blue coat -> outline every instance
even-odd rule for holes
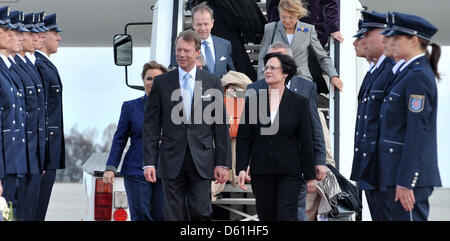
[[[121,174],[126,175],[139,176],[143,176],[143,164],[142,129],[144,114],[144,101],[147,101],[148,97],[144,96],[136,99],[124,102],[122,106],[120,117],[114,137],[109,157],[108,157],[106,170],[116,171],[120,163],[123,151],[129,139],[131,140],[131,144],[125,155],[121,169]]]
[[[31,78],[20,65],[20,63],[24,64],[23,60],[17,55],[15,59],[16,63],[12,63],[11,68],[18,76],[21,80],[24,87],[25,104],[26,120],[26,125],[27,153],[27,157],[29,168],[29,174],[37,174],[41,173],[39,156],[38,155],[38,143],[39,139],[38,132],[38,100],[36,86]]]
[[[2,140],[3,144],[2,148],[3,162],[4,174],[13,174],[23,175],[27,174],[28,170],[27,166],[26,149],[25,118],[25,114],[24,107],[22,107],[23,93],[19,91],[22,89],[21,83],[14,80],[12,76],[12,71],[8,69],[4,62],[0,59],[0,63],[1,107],[1,120]]]
[[[62,96],[62,83],[57,68],[44,56],[40,53],[36,51],[35,55],[37,59],[36,62],[37,68],[43,82],[45,93],[45,99],[47,107],[46,110],[47,115],[46,128],[46,136],[47,140],[46,147],[46,157],[44,169],[46,170],[65,169],[65,145],[64,136],[63,119]]]
[[[380,124],[380,132],[378,140],[377,165],[366,173],[376,175],[364,176],[361,177],[383,188],[391,186],[400,186],[412,189],[416,187],[436,187],[441,186],[441,182],[437,162],[436,114],[437,110],[437,86],[434,74],[425,56],[422,56],[411,63],[395,77],[391,87],[388,91],[381,107]]]
[[[213,42],[214,46],[215,60],[215,64],[214,75],[220,78],[230,70],[235,70],[235,67],[233,63],[232,56],[232,49],[231,44],[229,41],[219,37],[212,35],[211,35]]]
[[[45,92],[43,87],[42,80],[37,70],[36,65],[32,64],[28,57],[25,57],[26,63],[19,61],[17,61],[19,64],[26,72],[31,78],[34,83],[36,87],[37,93],[37,98],[38,104],[37,108],[38,112],[38,140],[39,138],[38,146],[40,167],[42,171],[45,163],[46,138],[45,131],[46,120],[45,103]]]
[[[366,167],[368,163],[373,158],[376,151],[376,142],[378,137],[380,106],[385,95],[385,91],[389,83],[392,82],[393,76],[392,69],[394,64],[392,59],[388,58],[385,58],[379,67],[372,73],[368,72],[368,76],[363,83],[360,90],[359,99],[357,118],[357,123],[355,131],[355,146],[354,159],[352,167],[351,180],[360,181],[360,177],[363,171]],[[359,187],[365,190],[364,184]]]

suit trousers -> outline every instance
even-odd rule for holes
[[[317,86],[318,95],[320,93],[328,94],[329,92],[328,86],[324,78],[323,77],[323,72],[315,54],[314,53],[310,47],[309,49],[308,62],[308,66],[314,83],[315,82]]]
[[[23,178],[19,178],[18,200],[20,200],[19,207],[17,211],[17,215],[20,221],[33,221],[34,213],[36,210],[38,202],[41,179],[41,174],[34,174],[32,175],[27,175]]]
[[[211,189],[211,179],[204,179],[199,175],[193,162],[189,148],[188,146],[181,170],[177,177],[173,179],[162,179],[163,189],[165,201],[165,215],[166,221],[212,221]]]
[[[298,221],[307,221],[306,210],[306,205],[307,189],[307,185],[305,181],[302,181],[301,184],[300,188],[300,192],[298,204]]]
[[[377,221],[427,221],[429,214],[429,203],[428,199],[431,195],[433,191],[433,187],[421,187],[413,189],[414,193],[415,201],[414,207],[411,213],[406,211],[401,204],[399,199],[396,203],[395,200],[396,187],[388,187],[386,191],[372,191],[372,197],[373,201],[377,204],[376,208],[377,212]]]
[[[298,221],[298,204],[302,179],[301,174],[277,175],[260,175],[252,174],[251,186],[256,199],[256,208],[259,220],[262,221]]]
[[[19,179],[18,175],[14,174],[7,174],[3,180],[2,181],[3,189],[3,193],[2,195],[5,199],[9,206],[9,203],[12,203],[14,215],[14,219],[18,219],[17,214],[18,209],[20,212],[20,203],[18,199],[19,185]]]
[[[131,221],[164,221],[164,200],[162,188],[161,180],[158,179],[156,183],[147,182],[143,176],[134,176],[124,175],[124,184],[127,195],[131,216]]]
[[[45,218],[53,186],[54,183],[56,178],[56,169],[49,169],[51,170],[46,170],[45,174],[42,175],[40,188],[39,193],[39,197],[34,219],[36,220],[34,221],[45,221]]]

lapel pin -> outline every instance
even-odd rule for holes
[[[307,28],[297,28],[297,31],[308,32],[309,32],[309,29]]]

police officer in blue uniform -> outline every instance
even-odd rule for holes
[[[368,136],[364,131],[365,122],[368,118],[367,113],[367,106],[369,97],[370,89],[375,80],[379,77],[380,73],[384,70],[386,63],[391,61],[385,61],[385,57],[383,53],[384,48],[379,33],[387,27],[386,18],[386,14],[374,12],[363,11],[362,13],[363,19],[360,31],[354,36],[364,38],[361,40],[366,50],[367,57],[372,63],[360,87],[358,98],[358,105],[355,132],[355,138],[354,157],[350,179],[357,182],[358,189],[365,191],[367,201],[373,221],[376,220],[375,213],[376,213],[375,204],[372,199],[371,194],[372,190],[377,188],[371,185],[360,178],[362,172],[367,164],[369,157],[364,149],[365,143],[369,140]]]
[[[439,76],[437,69],[440,53],[440,46],[431,43],[431,38],[439,30],[422,17],[393,12],[393,26],[387,35],[395,38],[394,55],[406,61],[387,89],[380,113],[380,131],[378,141],[376,164],[366,172],[372,174],[360,177],[379,188],[373,192],[373,198],[377,205],[377,216],[379,220],[416,221],[426,221],[429,214],[429,204],[428,199],[434,188],[441,186],[441,182],[437,162],[436,118],[437,108],[437,85],[436,80]],[[430,56],[427,49],[428,45],[432,45],[432,51]]]
[[[4,136],[0,135],[0,196],[2,196],[3,192],[3,188],[2,181],[5,177],[5,161],[3,156],[4,152],[3,143],[3,137]],[[1,96],[2,86],[1,82],[5,81],[3,80],[4,76],[3,77],[1,71],[0,73],[0,107],[2,108],[0,112],[0,131],[2,131],[2,123],[3,113],[2,115],[3,109],[2,100]],[[1,26],[5,24],[4,22],[0,20],[0,26]],[[0,27],[0,31],[3,31],[2,28],[3,27]],[[0,217],[1,219],[1,214]],[[1,49],[1,45],[0,47]]]
[[[43,97],[40,93],[37,84],[40,84],[40,80],[31,72],[31,68],[27,63],[25,56],[25,52],[30,51],[34,51],[33,42],[30,30],[25,27],[24,16],[21,11],[15,11],[10,13],[11,23],[18,26],[17,30],[22,32],[23,46],[19,53],[11,53],[15,57],[10,57],[12,68],[17,75],[21,80],[24,86],[25,104],[27,139],[27,144],[28,174],[23,180],[19,193],[20,199],[23,200],[23,208],[19,214],[21,220],[33,220],[33,208],[37,203],[40,186],[40,175],[42,172],[42,166],[39,153],[39,143],[38,124],[40,115],[44,112],[45,107]],[[27,16],[27,24],[32,30],[31,25],[34,15],[29,13]]]
[[[0,58],[1,104],[2,121],[1,131],[2,129],[3,154],[5,170],[5,176],[2,182],[4,190],[3,195],[8,202],[12,202],[14,211],[17,215],[21,213],[20,208],[23,207],[22,200],[19,194],[19,190],[28,171],[26,153],[26,143],[25,116],[24,99],[22,83],[17,79],[13,77],[14,74],[11,68],[11,63],[8,58],[11,53],[20,49],[18,35],[14,30],[18,27],[11,23],[9,16],[9,7],[2,7],[0,10],[0,19],[4,24],[0,25],[0,29],[3,33],[0,37],[2,39],[0,47]]]
[[[41,171],[42,172],[45,163],[46,143],[46,114],[45,93],[42,79],[37,69],[37,62],[41,62],[35,57],[35,51],[42,48],[43,42],[41,36],[43,34],[45,35],[46,30],[45,30],[40,22],[41,16],[40,14],[35,13],[33,14],[29,14],[25,16],[26,27],[30,30],[31,36],[33,40],[33,48],[25,52],[26,65],[22,65],[27,71],[27,72],[32,78],[35,83],[37,89],[38,103],[38,128],[39,144],[38,148]],[[29,15],[33,15],[32,19]],[[32,22],[30,23],[31,18]]]
[[[45,28],[49,29],[47,33],[46,39],[41,49],[35,52],[37,68],[43,82],[45,92],[46,110],[46,148],[45,163],[44,167],[45,173],[42,178],[39,201],[36,214],[36,220],[45,220],[45,217],[52,189],[56,176],[56,170],[65,168],[65,148],[63,128],[62,90],[62,83],[56,66],[50,61],[49,56],[57,52],[58,44],[61,39],[59,32],[63,31],[58,27],[56,14],[52,14],[44,17]]]

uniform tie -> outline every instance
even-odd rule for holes
[[[188,120],[190,116],[192,97],[192,89],[190,83],[191,75],[188,73],[186,73],[183,77],[183,86],[182,84],[183,91],[182,93],[183,97],[183,101],[185,112]]]
[[[204,44],[205,52],[206,62],[207,68],[210,73],[214,74],[214,70],[215,66],[214,59],[213,59],[211,50],[207,41],[202,41],[203,46]]]

